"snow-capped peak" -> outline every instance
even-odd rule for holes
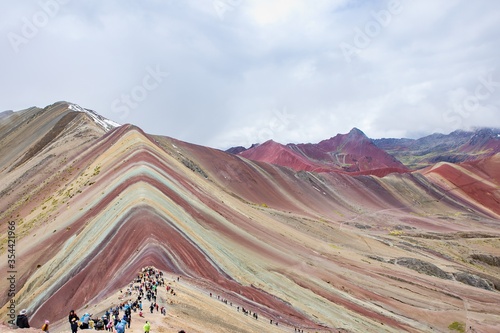
[[[92,110],[86,109],[76,104],[69,104],[68,108],[74,111],[87,113],[93,120],[107,132],[114,128],[121,126],[121,125],[100,115],[94,111]]]

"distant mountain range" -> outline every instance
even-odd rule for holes
[[[372,174],[381,176],[394,172],[403,173],[412,170],[421,169],[439,162],[447,162],[456,163],[481,159],[500,152],[500,129],[480,128],[473,131],[455,131],[449,134],[434,134],[418,139],[369,139],[360,129],[354,128],[347,134],[340,134],[316,144],[288,144],[284,145],[271,140],[260,144],[255,144],[248,149],[241,147],[233,147],[226,151],[252,160],[270,163],[291,168],[296,171],[330,172],[334,171],[355,174]]]
[[[5,118],[9,116],[14,113],[12,110],[8,110],[6,111],[0,112],[0,121],[3,118]]]
[[[373,141],[377,146],[395,157],[411,169],[419,169],[440,162],[447,162],[456,163],[481,159],[495,154],[500,152],[500,129],[490,128],[479,128],[472,131],[466,131],[458,130],[446,135],[444,134],[434,134],[417,139],[374,139]]]

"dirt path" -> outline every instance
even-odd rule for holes
[[[161,310],[162,305],[167,309],[166,316],[155,310],[151,314],[148,301],[143,302],[143,317],[139,317],[139,312],[132,312],[131,327],[126,329],[125,333],[143,333],[144,324],[149,321],[151,325],[150,333],[176,333],[183,329],[186,333],[257,333],[267,332],[272,333],[295,332],[295,328],[282,324],[270,324],[270,319],[258,313],[258,320],[251,313],[247,314],[243,313],[241,304],[231,303],[230,298],[225,302],[223,296],[214,294],[210,295],[211,290],[206,290],[195,281],[181,276],[177,281],[177,276],[164,274],[165,286],[158,288],[157,302]],[[100,303],[90,305],[86,308],[75,310],[80,317],[86,312],[92,313],[94,318],[102,316],[106,310],[128,300],[135,300],[138,294],[134,290],[131,296],[125,295],[126,285],[124,288]],[[65,312],[64,318],[56,323],[51,324],[50,333],[71,333]],[[20,333],[20,330],[12,330],[4,326],[0,326],[0,332],[11,333]],[[319,332],[334,332],[328,329],[324,331],[302,328],[304,333]],[[22,330],[23,333],[34,332],[40,332],[39,329]],[[166,286],[170,286],[174,293],[167,292]],[[79,332],[96,332],[93,330],[79,330]],[[120,317],[124,316],[122,310]]]

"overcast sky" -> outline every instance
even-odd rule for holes
[[[66,100],[93,110],[119,123],[134,123],[149,133],[166,135],[190,142],[221,149],[273,139],[282,143],[318,142],[357,127],[371,138],[392,137],[418,137],[436,132],[444,133],[479,126],[500,127],[500,2],[492,0],[392,1],[300,0],[42,0],[38,1],[2,1],[0,7],[0,89],[0,110],[19,110],[34,106],[44,107],[57,101]]]

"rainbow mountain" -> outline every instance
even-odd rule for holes
[[[255,160],[163,136],[149,135],[133,124],[118,125],[91,111],[67,102],[59,102],[44,108],[33,108],[1,115],[0,120],[0,235],[1,271],[14,276],[14,291],[8,278],[0,280],[0,320],[6,325],[10,319],[9,303],[15,299],[16,312],[25,307],[31,314],[30,321],[39,327],[45,318],[55,323],[64,322],[70,308],[81,310],[97,306],[130,282],[143,266],[153,266],[187,280],[200,295],[215,291],[227,298],[281,324],[277,331],[302,327],[309,332],[448,332],[451,327],[472,327],[479,332],[497,332],[500,328],[500,178],[500,154],[458,164],[441,162],[416,171],[390,173],[383,176],[298,170]],[[236,328],[219,327],[212,332],[253,332],[253,328],[243,325]],[[9,237],[12,228],[15,234],[15,261],[11,267],[7,258],[12,249]]]

